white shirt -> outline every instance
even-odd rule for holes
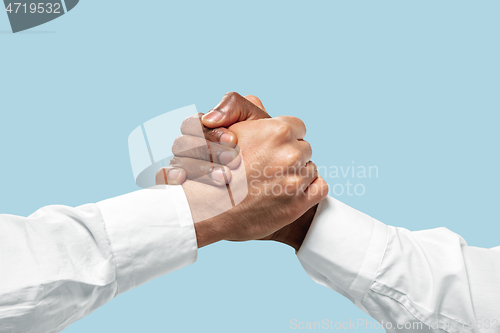
[[[60,206],[44,207],[27,218],[0,214],[0,333],[46,333],[59,332],[75,321],[89,314],[116,296],[153,279],[195,262],[197,255],[197,242],[189,206],[181,186],[163,186],[163,189],[142,190],[119,197],[75,208]]]
[[[59,332],[75,321],[87,315],[119,294],[196,261],[197,245],[194,227],[186,197],[180,186],[162,186],[155,189],[143,190],[94,204],[73,208],[53,206],[43,208],[27,218],[0,214],[0,332]],[[308,273],[315,281],[341,293],[377,320],[391,323],[392,331],[403,331],[395,325],[411,323],[415,332],[443,332],[436,325],[448,332],[500,332],[500,248],[491,250],[469,247],[461,237],[444,228],[417,232],[387,226],[331,198],[327,198],[320,205],[310,229],[297,255]],[[472,330],[461,324],[455,325],[447,319],[457,319],[469,324],[479,323]],[[497,321],[496,328],[485,329],[485,320],[489,320],[490,327]]]
[[[447,229],[443,228],[413,232],[405,229],[388,226],[328,196],[319,206],[311,227],[297,254],[304,268],[313,280],[338,292],[351,300],[356,305],[378,321],[383,322],[387,332],[500,332],[500,247],[489,249],[468,246],[463,238]]]

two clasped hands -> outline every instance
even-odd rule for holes
[[[186,119],[181,126],[182,135],[176,139],[172,148],[174,156],[169,167],[159,170],[156,179],[157,184],[182,185],[189,203],[195,225],[198,248],[222,240],[241,241],[261,239],[278,241],[289,245],[298,250],[308,230],[319,202],[328,195],[328,185],[318,174],[316,166],[311,160],[312,152],[310,144],[304,140],[307,128],[299,118],[287,116],[271,118],[258,98],[250,95],[243,97],[237,93],[232,92],[225,95],[220,103],[205,115],[199,114]],[[241,191],[242,202],[237,204],[228,201],[226,184],[230,184],[229,189],[233,198]],[[202,121],[203,131],[197,131]]]
[[[181,134],[172,147],[175,157],[167,168],[159,170],[156,177],[157,186],[74,208],[59,205],[44,207],[28,217],[0,214],[0,332],[36,333],[41,332],[58,332],[92,312],[115,297],[156,278],[195,263],[199,248],[221,240],[241,241],[262,239],[282,242],[294,248],[302,266],[313,280],[343,295],[382,324],[389,332],[498,332],[500,328],[500,247],[488,249],[469,246],[462,237],[445,228],[412,232],[406,229],[386,225],[328,196],[328,187],[311,161],[312,149],[304,139],[307,130],[301,120],[293,117],[270,117],[257,97],[228,93],[211,112],[186,119],[181,126]],[[304,323],[292,322],[290,328],[309,328]],[[414,209],[425,209],[426,205],[423,199]]]

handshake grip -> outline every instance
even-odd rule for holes
[[[194,119],[198,113],[195,105],[191,105],[165,113],[147,121],[132,131],[128,139],[128,146],[132,170],[136,185],[142,188],[162,189],[166,186],[156,186],[155,176],[159,169],[169,166],[170,162],[174,156],[171,149],[175,141],[181,134],[181,125],[186,118]],[[248,196],[248,182],[243,159],[241,155],[241,162],[237,170],[233,170],[230,182],[224,187],[217,187],[202,184],[201,186],[210,187],[210,191],[205,191],[207,195],[206,205],[198,208],[203,210],[204,217],[209,218],[219,215],[231,209],[243,201]],[[191,126],[191,131],[199,132],[192,134],[200,137],[204,137],[201,119]],[[205,140],[199,140],[199,147],[210,149]],[[194,182],[204,182],[199,179],[190,179]]]

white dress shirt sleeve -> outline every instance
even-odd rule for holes
[[[500,247],[489,249],[468,246],[463,238],[445,228],[413,232],[405,229],[388,226],[328,196],[319,206],[311,227],[297,254],[304,268],[313,280],[342,294],[384,326],[388,332],[486,332],[493,333],[500,332]]]
[[[0,332],[20,332],[24,333],[41,332],[59,332],[75,321],[87,315],[117,295],[163,275],[195,262],[197,255],[197,241],[188,203],[181,186],[160,186],[153,189],[142,190],[93,204],[72,208],[61,206],[49,206],[39,210],[27,218],[9,215],[0,215]]]

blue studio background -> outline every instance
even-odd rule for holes
[[[194,103],[200,112],[207,112],[229,91],[258,95],[272,115],[296,115],[306,122],[316,164],[327,167],[378,166],[378,178],[327,177],[328,184],[363,183],[364,195],[331,194],[346,203],[386,223],[415,230],[444,226],[462,235],[470,245],[485,247],[499,246],[498,190],[500,186],[498,148],[499,134],[500,89],[499,2],[495,0],[471,1],[254,1],[250,2],[216,1],[102,1],[82,0],[68,15],[23,33],[11,34],[6,14],[0,14],[0,160],[0,212],[26,216],[43,206],[53,204],[76,206],[136,190],[129,161],[127,137],[134,128],[159,114]],[[306,322],[327,319],[337,322],[370,318],[346,299],[310,280],[289,247],[267,242],[230,243],[222,242],[200,250],[197,263],[123,294],[64,332],[290,332],[290,319]]]

